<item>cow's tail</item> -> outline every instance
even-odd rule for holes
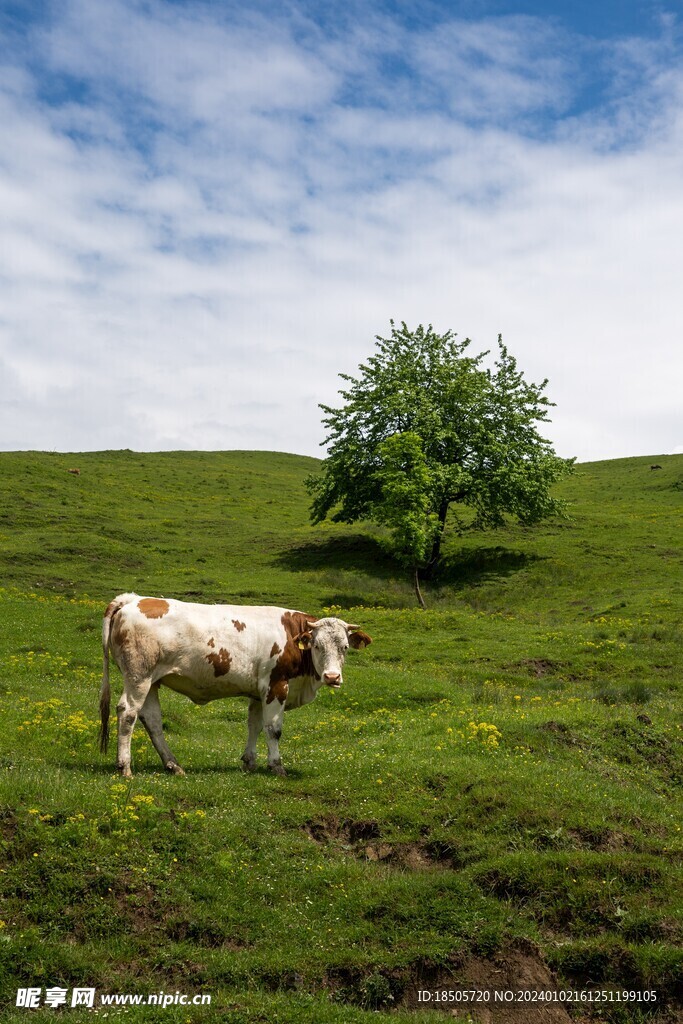
[[[110,693],[109,668],[109,656],[111,629],[113,620],[118,611],[127,604],[137,599],[137,594],[122,594],[111,601],[105,612],[102,628],[103,664],[103,675],[100,693],[100,720],[99,747],[102,754],[107,751],[109,739]]]

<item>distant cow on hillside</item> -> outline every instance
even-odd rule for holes
[[[656,464],[650,466],[650,470],[658,470],[662,469],[662,466],[658,464]]]
[[[373,642],[360,628],[333,617],[320,618],[284,608],[196,604],[124,593],[113,600],[105,611],[102,634],[104,661],[100,705],[100,750],[107,751],[110,707],[109,650],[123,675],[124,689],[118,707],[118,767],[125,778],[131,776],[131,733],[139,716],[166,769],[176,774],[185,774],[164,739],[158,691],[161,683],[202,705],[219,698],[234,696],[249,697],[248,738],[242,759],[247,770],[255,769],[257,736],[265,729],[268,751],[268,767],[278,775],[286,775],[278,752],[284,712],[311,702],[323,684],[338,689],[342,683],[342,669],[347,647],[362,648]]]

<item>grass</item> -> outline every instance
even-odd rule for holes
[[[680,1005],[683,968],[681,953],[681,802],[680,509],[683,456],[620,460],[581,466],[562,488],[573,517],[530,530],[514,526],[487,534],[449,534],[442,574],[424,588],[429,611],[415,609],[411,585],[386,557],[381,533],[371,527],[309,526],[302,482],[316,461],[273,453],[108,453],[0,455],[0,542],[3,548],[0,796],[0,994],[10,1019],[26,1019],[14,1005],[17,986],[96,986],[100,992],[211,992],[213,1007],[164,1009],[164,1020],[327,1022],[442,1020],[443,1014],[416,1012],[415,987],[448,987],[495,969],[512,950],[518,969],[555,970],[562,985],[656,988],[661,1021]],[[350,654],[342,693],[324,692],[312,705],[287,716],[281,747],[289,778],[238,771],[246,731],[246,707],[238,699],[197,708],[169,690],[161,694],[167,733],[188,777],[166,777],[143,731],[133,737],[135,780],[125,785],[95,749],[101,614],[111,596],[127,590],[199,600],[281,604],[315,613],[338,610],[374,636],[371,648]],[[610,1005],[602,1019],[641,1021],[643,1005]],[[136,1008],[127,1019],[157,1020],[158,1009]]]

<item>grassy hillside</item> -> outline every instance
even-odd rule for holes
[[[443,1013],[418,1013],[417,988],[596,986],[656,990],[658,1020],[675,1019],[683,985],[681,949],[681,562],[680,539],[683,456],[630,459],[581,466],[562,489],[573,517],[530,530],[514,526],[485,534],[449,535],[443,572],[425,590],[428,612],[416,610],[410,584],[385,556],[380,533],[370,527],[309,526],[303,482],[316,460],[271,453],[109,453],[0,455],[1,632],[0,819],[0,1000],[12,1006],[18,986],[96,986],[100,993],[210,992],[213,1008],[164,1009],[163,1020],[340,1022],[443,1018]],[[199,600],[283,604],[315,613],[338,608],[375,637],[369,650],[351,653],[341,694],[323,693],[312,705],[286,716],[281,750],[290,778],[238,771],[247,726],[244,701],[224,701],[199,709],[174,693],[161,691],[169,742],[189,775],[166,778],[142,729],[134,736],[134,782],[125,786],[95,748],[101,612],[112,595],[127,590]],[[569,1020],[557,1004],[549,1018],[537,1007],[493,1007],[495,1021]],[[652,1013],[652,1004],[612,1001],[601,1006],[602,1019],[642,1021]],[[156,1008],[137,1008],[126,1019],[157,1020]],[[69,1020],[92,1019],[85,1010],[68,1009]],[[26,1010],[9,1008],[7,1019],[26,1020]]]

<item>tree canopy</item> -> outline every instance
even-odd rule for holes
[[[345,403],[339,408],[322,405],[328,454],[319,475],[307,478],[307,486],[312,496],[311,516],[315,523],[329,516],[335,521],[350,523],[366,518],[387,525],[392,533],[394,553],[401,562],[415,569],[428,573],[439,562],[443,532],[451,505],[474,509],[474,527],[500,526],[508,514],[529,525],[563,511],[563,504],[550,494],[551,485],[569,471],[574,460],[558,458],[548,440],[539,435],[538,424],[548,419],[547,379],[539,385],[527,382],[499,335],[497,357],[492,368],[483,365],[487,352],[469,355],[470,339],[459,341],[451,330],[441,335],[421,325],[413,331],[392,321],[390,338],[376,337],[376,352],[359,367],[359,376],[340,375],[347,385],[339,392]]]

